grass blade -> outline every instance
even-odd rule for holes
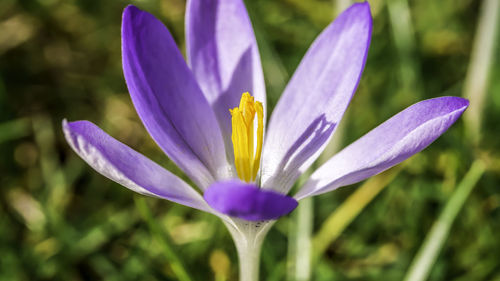
[[[176,276],[180,281],[191,281],[192,279],[184,267],[180,259],[166,238],[166,234],[159,226],[154,218],[150,208],[147,204],[146,199],[139,197],[134,197],[135,203],[138,210],[141,215],[146,222],[149,228],[151,233],[161,246],[165,256],[172,270]]]
[[[417,254],[414,259],[404,279],[406,281],[421,281],[426,280],[435,261],[448,236],[451,227],[458,213],[474,187],[485,171],[485,168],[481,162],[477,159],[472,165],[470,169],[452,196],[447,203],[444,209],[437,220],[436,220]]]
[[[347,198],[345,202],[330,215],[323,224],[318,232],[314,237],[312,242],[313,248],[313,263],[315,264],[323,254],[331,243],[337,239],[338,237],[344,230],[376,196],[378,194],[391,182],[402,169],[403,165],[399,165],[383,173],[371,178],[360,187],[351,195]]]
[[[499,22],[498,18],[500,11],[500,1],[496,0],[487,0],[483,1],[475,36],[473,48],[463,91],[464,97],[470,99],[470,106],[464,115],[467,136],[476,144],[480,141],[481,122],[481,114],[483,110],[490,70],[494,59],[494,53]]]
[[[12,140],[16,140],[27,136],[32,133],[31,126],[31,121],[27,118],[20,118],[14,120],[8,121],[0,124],[0,144]]]

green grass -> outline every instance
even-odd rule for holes
[[[218,218],[167,201],[141,197],[96,173],[71,151],[61,132],[61,119],[92,121],[116,138],[143,153],[171,171],[187,179],[162,153],[147,134],[136,114],[127,92],[121,69],[120,38],[121,13],[126,4],[133,3],[155,14],[166,23],[180,46],[184,49],[184,0],[106,1],[71,0],[2,0],[0,7],[0,280],[238,280],[237,256],[230,236]],[[428,277],[420,280],[500,280],[500,118],[500,86],[499,29],[485,27],[479,22],[499,25],[499,18],[480,11],[482,1],[462,0],[389,0],[372,0],[371,4],[374,23],[372,42],[364,74],[344,120],[338,146],[343,147],[409,105],[423,99],[445,95],[468,96],[474,104],[481,99],[485,101],[472,114],[466,126],[462,119],[427,149],[398,167],[368,181],[314,198],[302,212],[281,219],[270,232],[263,246],[261,269],[262,280],[396,280],[412,275],[410,265],[423,266]],[[342,1],[253,0],[246,1],[260,47],[271,110],[311,42],[340,11],[336,8]],[[478,161],[485,164],[484,172],[474,185],[467,185],[473,165]],[[483,87],[474,87],[473,65],[477,65]],[[308,262],[297,255],[311,255],[313,262],[309,270],[295,270]],[[444,218],[447,230],[436,237],[436,227]],[[311,245],[296,243],[305,237],[312,237]],[[486,57],[490,64],[478,63]]]

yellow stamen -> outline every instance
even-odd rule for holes
[[[242,94],[239,107],[229,110],[232,116],[232,139],[237,173],[240,179],[249,182],[255,180],[260,165],[263,137],[263,108],[261,102],[255,102],[253,97],[247,92]],[[254,152],[254,119],[256,114],[257,116],[257,146]]]

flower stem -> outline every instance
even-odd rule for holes
[[[236,244],[239,260],[239,271],[240,281],[259,281],[259,273],[260,253],[263,239],[260,241],[241,241]]]
[[[273,222],[267,222],[260,224],[246,222],[242,224],[238,223],[238,227],[234,225],[224,222],[230,232],[236,245],[239,261],[239,271],[240,281],[259,281],[259,276],[260,254],[263,242],[269,230],[273,224]]]

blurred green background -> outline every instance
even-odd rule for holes
[[[128,95],[121,68],[120,35],[121,13],[126,5],[132,3],[154,14],[165,22],[184,51],[184,0],[105,1],[89,0],[1,0],[0,10],[0,280],[189,280],[178,276],[179,269],[187,271],[191,280],[237,280],[238,272],[236,252],[227,230],[216,217],[169,202],[140,196],[97,174],[70,150],[61,133],[61,121],[87,119],[97,124],[111,135],[148,156],[175,173],[181,174],[149,137],[137,116]],[[263,247],[261,267],[262,280],[403,280],[427,236],[436,243],[422,253],[434,252],[436,259],[424,255],[430,280],[500,280],[500,81],[498,0],[477,1],[473,0],[369,0],[374,18],[372,43],[361,83],[328,153],[343,147],[404,108],[420,100],[445,95],[465,96],[471,100],[471,108],[453,127],[426,150],[397,167],[369,181],[306,201],[292,214],[279,220],[268,235]],[[268,91],[269,111],[275,105],[286,83],[314,38],[349,4],[350,0],[250,0],[246,2],[258,39]],[[451,232],[433,237],[431,230],[436,223],[451,226]],[[474,188],[469,197],[461,188]],[[466,201],[451,201],[455,195]],[[312,238],[312,245],[302,242]],[[459,212],[456,218],[448,213]]]

